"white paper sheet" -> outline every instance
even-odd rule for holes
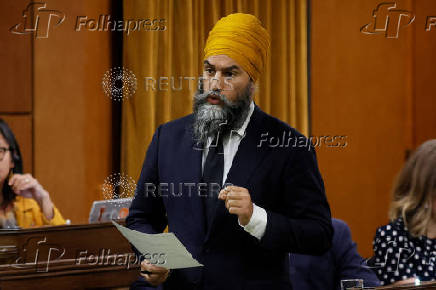
[[[195,267],[204,266],[195,260],[189,252],[173,233],[147,234],[134,230],[129,229],[113,221],[112,222],[115,226],[128,241],[146,258],[153,264],[157,266],[169,269],[174,269]]]

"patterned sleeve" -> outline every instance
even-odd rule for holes
[[[409,264],[410,260],[414,253],[413,249],[409,248],[407,242],[407,238],[401,234],[389,224],[388,225],[378,228],[375,236],[373,242],[374,257],[372,259],[372,267],[381,282],[382,285],[387,285],[416,276],[413,274],[413,263]]]

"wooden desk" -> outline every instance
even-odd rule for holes
[[[83,289],[128,287],[139,275],[139,264],[129,244],[111,223],[59,226],[19,230],[0,230],[0,289]]]
[[[432,289],[432,290],[436,289],[436,282],[421,282],[421,285],[408,284],[400,285],[394,285],[384,286],[373,288],[369,288],[367,289],[386,290],[412,290],[423,290]],[[362,288],[348,288],[351,290],[357,290]]]
[[[387,286],[375,288],[378,290],[386,289],[395,290],[409,290],[415,289],[419,290],[432,289],[436,289],[436,282],[421,282],[421,285],[414,286],[416,285],[413,284],[399,285],[391,286]]]

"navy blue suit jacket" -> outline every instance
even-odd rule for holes
[[[295,289],[302,290],[341,290],[340,281],[346,279],[364,279],[364,287],[375,287],[381,285],[376,275],[370,268],[366,267],[365,261],[357,252],[356,244],[352,241],[350,229],[345,222],[337,219],[332,219],[334,231],[332,247],[328,252],[321,256],[315,256],[296,254],[290,254],[290,273],[292,283]]]
[[[313,147],[304,146],[304,137],[288,125],[268,115],[255,106],[245,135],[240,144],[227,177],[226,183],[247,188],[254,203],[267,211],[267,224],[265,233],[260,241],[239,226],[237,216],[228,213],[223,201],[218,200],[214,218],[210,226],[206,226],[202,197],[190,187],[182,185],[190,183],[199,184],[202,173],[202,152],[194,143],[192,136],[192,114],[160,126],[156,131],[147,152],[135,195],[126,222],[128,227],[145,233],[160,233],[168,226],[189,251],[204,267],[174,270],[164,285],[164,289],[221,289],[235,290],[244,289],[254,290],[259,289],[291,289],[289,275],[289,252],[312,254],[322,254],[330,248],[333,233],[329,206],[325,195],[323,181],[319,172]],[[147,194],[147,183],[159,184],[164,183],[173,184],[176,192],[166,191],[159,194]],[[298,138],[302,142],[296,147],[293,139],[289,146],[276,146],[276,139],[265,142],[266,136],[279,138],[290,133],[293,138]]]

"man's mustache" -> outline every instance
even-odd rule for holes
[[[196,94],[195,98],[199,101],[206,101],[207,97],[212,96],[218,97],[220,100],[226,103],[228,103],[228,101],[224,94],[222,94],[219,92],[214,90],[210,90],[205,92]]]

